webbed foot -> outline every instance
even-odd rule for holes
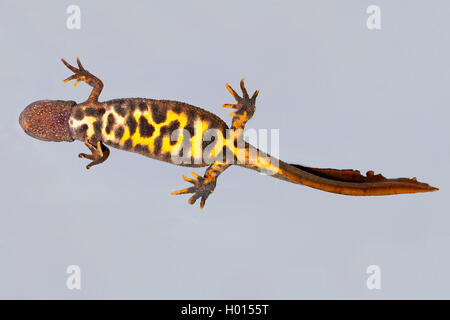
[[[183,179],[188,182],[192,183],[195,186],[184,189],[173,192],[172,191],[172,195],[186,194],[193,193],[193,194],[188,201],[190,204],[194,204],[200,197],[201,199],[200,204],[200,208],[203,209],[206,201],[210,194],[214,191],[216,184],[216,179],[210,179],[209,181],[203,177],[193,172],[192,174],[195,179],[190,178],[183,175]]]
[[[88,154],[82,153],[79,154],[79,158],[86,158],[92,160],[92,162],[87,165],[86,168],[89,169],[93,166],[101,163],[105,161],[109,156],[110,152],[108,148],[100,141],[97,142],[97,146],[95,146],[88,141],[85,141],[85,145],[88,147],[92,154]]]
[[[231,86],[226,83],[225,85],[228,90],[235,99],[237,103],[235,104],[223,104],[223,107],[226,108],[236,109],[237,110],[229,115],[233,118],[233,122],[232,127],[236,129],[243,129],[247,121],[251,119],[256,109],[255,105],[256,99],[259,93],[259,89],[255,91],[251,98],[249,96],[245,87],[244,82],[245,78],[242,78],[240,84],[242,92],[242,97],[237,94]]]
[[[77,56],[77,62],[78,68],[74,67],[68,63],[64,59],[60,59],[66,67],[71,70],[74,74],[62,81],[64,82],[68,82],[72,80],[77,80],[74,84],[75,87],[82,81],[86,82],[89,85],[93,87],[93,89],[88,99],[90,101],[97,101],[98,97],[102,90],[103,86],[102,81],[85,69],[82,65],[79,58]]]

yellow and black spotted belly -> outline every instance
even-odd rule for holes
[[[142,154],[149,157],[173,163],[173,156],[183,159],[183,163],[176,162],[178,164],[192,166],[204,166],[211,163],[205,163],[206,157],[212,158],[219,155],[224,150],[227,125],[217,116],[200,108],[176,101],[131,98],[112,100],[100,103],[96,106],[80,104],[73,109],[69,122],[74,138],[83,141],[89,140],[94,145],[99,141],[116,148]],[[209,131],[214,129],[215,133],[211,139]],[[208,154],[203,154],[206,149]]]

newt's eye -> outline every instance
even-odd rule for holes
[[[34,102],[25,108],[19,116],[19,123],[23,130],[29,135],[34,138],[46,141],[73,141],[68,122],[71,114],[72,108],[76,103],[73,101],[59,101],[43,100]]]

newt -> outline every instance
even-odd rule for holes
[[[245,141],[241,143],[245,126],[255,113],[258,90],[250,97],[242,79],[240,83],[241,96],[230,85],[224,84],[237,103],[222,106],[234,110],[230,127],[220,118],[211,112],[183,102],[140,98],[123,98],[100,102],[99,96],[103,88],[103,82],[83,67],[78,57],[77,59],[78,69],[61,59],[65,66],[74,73],[63,82],[76,81],[74,86],[83,81],[93,88],[87,100],[78,104],[74,101],[52,100],[41,100],[33,102],[22,111],[19,117],[19,124],[30,137],[46,141],[63,142],[83,141],[91,154],[80,153],[79,157],[91,160],[86,169],[104,162],[110,155],[109,146],[173,164],[191,167],[208,167],[203,176],[193,173],[193,178],[182,175],[183,179],[193,185],[171,194],[192,194],[188,201],[192,205],[200,198],[200,208],[203,208],[208,197],[215,189],[218,177],[231,165],[237,165],[254,170],[267,173],[276,178],[329,192],[346,195],[361,196],[389,195],[435,191],[439,190],[414,178],[400,178],[390,179],[369,170],[364,176],[358,170],[346,169],[316,168],[284,162],[265,153]],[[215,133],[212,138],[207,136],[211,130]]]

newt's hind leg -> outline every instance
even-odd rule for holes
[[[190,204],[194,204],[201,197],[200,208],[203,209],[206,201],[210,194],[214,191],[216,184],[218,176],[231,165],[228,164],[216,162],[209,166],[205,173],[203,177],[198,175],[194,171],[192,174],[195,179],[190,178],[183,175],[184,180],[193,184],[193,186],[188,188],[173,192],[172,191],[172,195],[176,195],[183,194],[193,193],[193,194],[188,201]]]
[[[86,158],[92,160],[92,162],[87,165],[86,168],[89,169],[93,166],[101,163],[105,161],[109,156],[110,152],[108,148],[100,141],[97,142],[97,146],[95,146],[88,141],[85,141],[85,145],[89,148],[92,154],[79,153],[79,157],[82,158]]]
[[[65,66],[71,70],[74,74],[62,81],[67,82],[72,80],[76,80],[74,86],[77,86],[81,80],[85,82],[93,88],[90,95],[88,99],[89,102],[98,102],[98,98],[103,88],[103,84],[102,81],[85,69],[82,65],[79,58],[77,56],[77,61],[78,69],[72,66],[63,59],[61,59]]]
[[[252,118],[256,108],[255,106],[255,102],[259,92],[259,90],[255,91],[251,98],[250,98],[244,85],[244,78],[242,78],[240,84],[243,96],[244,97],[240,97],[227,82],[225,85],[228,90],[233,96],[237,102],[236,104],[224,104],[223,107],[228,108],[235,109],[237,110],[229,115],[233,117],[232,122],[232,129],[244,129],[246,122]]]

